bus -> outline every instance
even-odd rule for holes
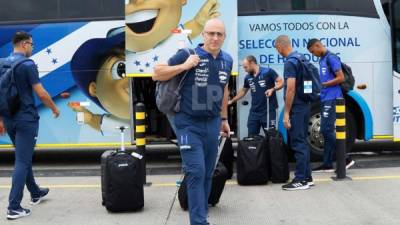
[[[150,1],[78,0],[23,0],[16,2],[0,0],[0,57],[6,57],[12,49],[11,36],[18,30],[26,30],[33,34],[35,46],[32,58],[37,62],[42,81],[63,113],[59,120],[52,120],[50,112],[38,103],[41,119],[38,146],[67,148],[94,147],[117,145],[118,135],[110,131],[118,124],[130,125],[133,119],[129,109],[138,102],[143,102],[146,107],[147,138],[149,144],[169,142],[174,136],[165,116],[157,110],[154,96],[155,84],[151,79],[151,67],[163,57],[167,59],[174,52],[170,47],[178,48],[173,36],[187,31],[186,25],[195,20],[198,15],[218,15],[226,23],[227,35],[223,48],[234,57],[234,72],[229,84],[232,98],[242,86],[245,74],[238,62],[248,55],[255,55],[262,66],[274,68],[282,77],[284,59],[274,50],[274,39],[284,33],[291,38],[293,47],[304,54],[318,66],[318,59],[307,52],[306,44],[310,38],[318,38],[352,68],[356,81],[354,90],[346,94],[347,139],[349,148],[355,140],[387,139],[400,142],[400,0],[338,0],[334,1],[312,0],[208,0],[171,2],[170,13],[165,14]],[[247,119],[250,99],[249,95],[229,108],[229,123],[239,140],[247,135]],[[319,102],[312,105],[312,114],[310,118],[308,140],[314,157],[320,157],[322,153],[323,139],[319,132],[320,125]],[[282,123],[283,103],[282,91],[278,91],[279,117],[278,128],[287,143],[287,135]],[[85,121],[76,121],[77,113],[68,106],[69,102],[84,103]],[[201,41],[200,34],[192,34],[183,43],[192,48]],[[10,146],[10,140],[0,136],[0,146]],[[148,7],[135,7],[138,3],[152,5]],[[164,26],[159,25],[159,18],[165,18]],[[125,54],[120,52],[125,43]],[[146,39],[146,43],[140,42],[138,38]],[[108,74],[109,80],[100,80]]]
[[[374,139],[388,139],[396,141],[400,141],[400,37],[400,0],[337,0],[333,1],[315,0],[238,0],[238,49],[239,59],[243,59],[247,55],[251,54],[256,56],[261,65],[273,68],[282,76],[284,58],[278,55],[274,48],[274,41],[277,36],[285,34],[291,38],[294,49],[305,54],[308,59],[317,65],[319,59],[311,55],[306,48],[308,40],[312,38],[318,38],[331,51],[339,55],[342,61],[351,66],[355,79],[355,88],[345,95],[346,105],[346,120],[348,148],[356,139],[367,141]],[[320,132],[320,121],[319,102],[315,102],[312,107],[308,130],[308,140],[313,156],[319,156],[323,155],[323,138]],[[238,102],[238,132],[241,137],[246,135],[246,121],[249,109],[249,96]],[[283,103],[282,97],[279,97],[280,115],[279,129],[287,142],[287,135],[282,123]],[[242,86],[244,73],[239,68],[238,88]]]
[[[38,101],[36,103],[41,118],[37,146],[47,148],[72,148],[94,146],[106,146],[118,144],[119,140],[118,134],[107,134],[106,129],[98,123],[89,120],[88,114],[93,118],[114,119],[129,124],[129,104],[128,79],[124,79],[124,39],[125,13],[123,0],[22,0],[16,1],[0,0],[0,58],[7,57],[12,50],[12,37],[16,31],[26,31],[33,35],[34,46],[32,58],[37,64],[41,81],[61,111],[60,117],[56,120],[52,118],[51,112]],[[77,123],[77,113],[68,104],[72,102],[79,105],[86,115],[84,123]],[[7,136],[0,136],[0,147],[11,148],[11,142]],[[109,98],[113,96],[119,105],[110,108]],[[97,86],[97,92],[88,89],[93,89]],[[102,85],[101,83],[106,81],[107,85]],[[105,94],[108,90],[110,94]]]

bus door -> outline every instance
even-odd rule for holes
[[[396,141],[400,141],[400,0],[396,0],[392,2],[392,14],[391,12],[392,18],[392,37],[393,45],[392,43],[393,55],[393,67],[394,71],[393,78],[393,132],[395,142]]]

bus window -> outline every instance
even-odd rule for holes
[[[78,0],[64,0],[60,1],[60,18],[79,18],[92,17],[96,17],[96,15],[102,14],[103,8],[100,1],[94,0],[84,0],[86,1]],[[92,7],[95,6],[96,4],[96,7]]]
[[[86,1],[78,0],[60,0],[60,12],[59,19],[67,19],[90,18],[94,18],[105,17],[103,18],[111,17],[124,16],[124,6],[123,1],[107,0],[101,0],[103,1],[95,0],[84,0]]]
[[[0,24],[33,23],[50,22],[54,22],[92,20],[99,20],[120,19],[124,18],[124,0],[50,0],[20,0],[16,1],[0,0]],[[17,9],[15,10],[9,10],[11,9]]]
[[[44,20],[49,20],[56,19],[58,14],[58,1],[38,0],[22,0],[14,1],[4,0],[0,0],[0,22],[11,21],[22,21],[39,20],[37,19]],[[11,9],[17,9],[15,10],[9,10]]]
[[[347,15],[355,16],[378,17],[373,0],[337,0],[333,1],[319,0],[238,0],[239,16],[261,14],[278,14],[303,13],[324,14]]]
[[[395,1],[393,4],[393,12],[394,20],[392,26],[393,26],[393,30],[394,40],[393,47],[395,48],[393,52],[395,54],[393,55],[394,61],[394,70],[395,68],[396,72],[400,72],[400,1]]]

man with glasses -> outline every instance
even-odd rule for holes
[[[175,115],[175,122],[177,138],[180,146],[180,150],[187,183],[190,220],[190,225],[210,225],[207,221],[208,207],[208,199],[211,189],[211,180],[216,161],[218,148],[218,137],[221,131],[229,135],[230,129],[227,119],[228,87],[228,83],[231,73],[233,61],[229,54],[221,50],[223,44],[226,36],[225,31],[225,27],[222,21],[218,19],[211,19],[205,25],[202,35],[204,40],[204,44],[199,44],[195,49],[196,55],[190,55],[184,50],[180,50],[173,56],[169,59],[168,64],[158,65],[154,68],[153,80],[164,81],[181,74],[188,70],[181,92],[180,112]]]
[[[283,87],[283,81],[273,69],[259,66],[256,59],[253,55],[249,55],[242,62],[243,69],[248,73],[245,77],[243,86],[239,91],[237,95],[230,100],[228,104],[230,105],[244,97],[250,89],[252,98],[250,111],[249,113],[247,126],[248,128],[248,136],[257,135],[260,133],[260,127],[267,129],[267,121],[270,128],[276,126],[276,110],[278,107],[277,97],[275,92]],[[269,105],[267,105],[267,98],[269,98]],[[269,122],[267,119],[267,112],[269,115]]]
[[[15,165],[12,180],[12,185],[9,197],[9,204],[7,214],[7,219],[16,219],[30,215],[30,210],[23,208],[20,205],[23,195],[25,183],[31,195],[31,204],[35,205],[39,204],[42,198],[48,194],[49,188],[40,188],[35,181],[32,170],[32,159],[38,133],[39,123],[39,115],[34,101],[33,90],[42,102],[51,109],[55,118],[59,116],[60,112],[40,82],[37,68],[35,64],[32,60],[28,59],[32,54],[34,44],[31,35],[25,32],[17,32],[12,39],[14,50],[9,57],[5,59],[14,64],[14,76],[20,100],[19,109],[14,114],[0,119],[0,136],[7,132],[15,148]]]

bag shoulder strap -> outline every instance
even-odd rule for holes
[[[340,60],[340,58],[341,57],[339,57],[335,54],[331,52],[328,52],[328,55],[325,57],[327,57],[326,59],[326,63],[328,67],[328,71],[329,69],[332,73],[332,74],[336,76],[335,73],[332,68],[329,60],[330,57],[336,57]],[[341,62],[342,65],[342,62],[340,61]]]
[[[190,70],[191,69],[187,70],[186,70],[179,83],[177,91],[179,91],[182,87],[186,78],[187,75]],[[184,48],[182,49],[190,55],[188,56],[189,58],[191,54],[192,55],[196,54],[195,50],[190,48]]]
[[[18,85],[15,79],[14,71],[17,66],[23,63],[28,61],[32,61],[32,62],[34,61],[30,59],[25,57],[22,57],[16,60],[11,63],[11,77],[12,83],[13,81],[16,86],[19,93],[18,86]]]

